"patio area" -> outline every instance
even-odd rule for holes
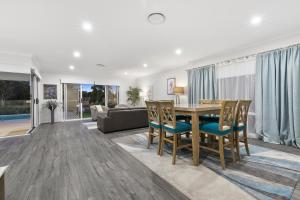
[[[6,120],[0,121],[0,137],[14,136],[21,135],[25,135],[31,127],[31,120],[29,119],[16,119],[12,120]]]

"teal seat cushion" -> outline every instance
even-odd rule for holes
[[[245,125],[242,125],[238,126],[234,126],[233,129],[235,131],[241,131],[245,129],[247,127]]]
[[[176,128],[173,127],[169,125],[163,125],[164,130],[167,132],[177,134],[175,133],[179,133],[191,131],[191,124],[186,122],[176,122]]]
[[[160,129],[161,127],[161,125],[153,121],[151,122],[149,122],[149,126],[152,127],[156,129]]]
[[[199,117],[199,121],[210,122],[219,122],[219,116],[218,115],[214,116],[208,115],[200,115]]]
[[[176,121],[183,120],[191,120],[191,116],[187,115],[176,115]]]
[[[220,130],[219,129],[219,123],[212,122],[212,123],[201,124],[199,127],[200,131],[201,131],[213,134],[219,136],[223,136],[231,133],[233,131],[230,128],[222,131]]]

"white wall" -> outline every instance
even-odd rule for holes
[[[187,97],[187,75],[186,70],[192,68],[203,66],[220,62],[227,60],[249,55],[271,50],[284,47],[291,45],[300,43],[300,35],[297,36],[280,39],[273,41],[269,41],[263,44],[257,44],[239,51],[231,51],[221,53],[218,55],[195,61],[191,62],[184,66],[174,69],[169,70],[148,76],[137,79],[137,84],[142,90],[146,90],[150,87],[153,87],[153,99],[156,100],[166,99],[166,100],[170,99],[174,99],[174,95],[167,95],[167,90],[166,86],[168,78],[176,78],[176,85],[185,87],[185,95],[180,96],[181,102],[183,104],[188,102]]]
[[[39,67],[37,62],[34,62],[32,55],[22,54],[23,53],[4,52],[0,52],[0,72],[20,73],[25,74],[29,74],[31,73],[31,69],[34,69],[36,74],[40,77],[41,77],[39,71]]]
[[[42,84],[56,84],[57,86],[58,102],[63,103],[62,94],[62,87],[61,83],[76,83],[89,84],[110,85],[116,85],[120,86],[119,94],[120,104],[127,104],[127,99],[126,92],[129,88],[129,86],[135,86],[137,82],[133,79],[128,78],[122,78],[115,76],[111,74],[105,74],[107,75],[100,74],[82,75],[62,74],[58,73],[56,74],[45,72],[41,74],[43,78],[41,82],[40,99],[40,116],[41,123],[45,123],[50,122],[50,113],[48,109],[44,107],[45,101],[43,98],[43,88]],[[63,117],[62,106],[55,111],[55,121],[62,121]]]

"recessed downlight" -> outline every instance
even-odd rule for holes
[[[164,14],[157,12],[156,13],[152,13],[148,15],[148,19],[149,23],[154,24],[161,24],[165,22],[166,18]]]
[[[72,65],[70,65],[69,68],[70,70],[74,70],[76,68]]]
[[[148,66],[148,64],[144,63],[143,66],[145,68],[149,67]]]
[[[86,21],[81,23],[83,24],[81,25],[82,29],[86,32],[92,32],[93,30],[93,26],[91,22]]]
[[[104,68],[106,66],[103,64],[96,64],[97,68],[98,67]]]
[[[258,16],[254,16],[253,18],[252,16],[251,23],[253,25],[259,25],[262,21],[262,17]]]
[[[175,50],[175,54],[177,55],[181,55],[182,53],[182,49],[179,48]]]
[[[128,75],[128,72],[124,72],[124,75]]]
[[[81,53],[79,51],[75,51],[74,50],[73,55],[75,58],[80,58],[81,57]]]

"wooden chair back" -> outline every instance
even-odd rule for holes
[[[239,100],[237,106],[235,120],[235,126],[239,126],[243,125],[247,126],[248,114],[249,108],[252,101],[250,100]]]
[[[213,104],[214,100],[208,99],[201,99],[200,101],[199,99],[199,104]]]
[[[159,105],[161,116],[161,123],[169,125],[175,128],[176,128],[176,116],[174,106],[174,101],[172,100],[168,101],[159,101]]]
[[[214,99],[215,100],[209,99],[203,99],[199,101],[199,104],[221,104],[222,100],[218,100]]]
[[[214,99],[214,104],[221,104],[223,100],[217,99],[215,101]]]
[[[225,100],[221,102],[221,109],[219,123],[219,130],[223,130],[232,129],[235,117],[236,110],[236,106],[238,101],[226,100]]]
[[[160,124],[160,114],[159,103],[156,101],[145,101],[147,109],[148,115],[148,120],[149,124],[151,122],[157,122],[155,123]]]

